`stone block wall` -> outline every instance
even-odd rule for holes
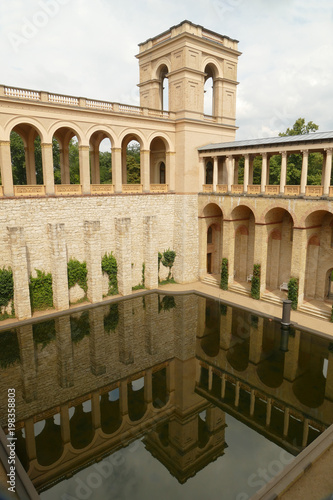
[[[157,253],[168,249],[175,250],[177,254],[173,271],[176,280],[181,283],[194,281],[197,277],[198,234],[197,223],[197,196],[191,195],[160,194],[158,195],[129,195],[82,197],[53,197],[37,199],[1,199],[0,222],[0,267],[13,267],[14,277],[19,273],[27,275],[24,282],[23,277],[17,278],[16,297],[26,295],[15,307],[20,319],[31,316],[28,289],[28,277],[36,274],[36,269],[52,273],[53,279],[54,304],[57,309],[67,309],[70,296],[67,289],[66,265],[69,259],[74,258],[81,262],[86,261],[88,272],[88,297],[91,302],[98,302],[105,293],[105,278],[100,269],[99,263],[105,253],[113,252],[118,261],[118,276],[120,280],[119,292],[124,295],[131,293],[132,287],[142,283],[142,264],[145,262],[147,285],[151,289],[157,286]],[[161,277],[167,270],[161,266]]]

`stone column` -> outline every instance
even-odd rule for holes
[[[62,388],[68,388],[74,386],[74,371],[73,348],[71,337],[71,330],[70,317],[67,315],[55,318],[56,341],[57,349],[58,378],[59,384]]]
[[[267,178],[267,153],[263,153],[262,156],[262,160],[261,179],[261,193],[264,194],[266,190]]]
[[[53,299],[54,307],[58,310],[64,310],[69,308],[69,295],[67,269],[67,250],[66,243],[65,224],[48,224],[48,229],[50,248],[51,264]]]
[[[70,426],[69,411],[68,404],[62,404],[60,408],[60,415],[61,435],[62,441],[64,445],[70,443]]]
[[[252,417],[254,415],[255,405],[255,399],[256,395],[255,394],[255,390],[253,389],[251,389],[250,404],[250,416]]]
[[[267,398],[266,418],[266,424],[267,428],[269,425],[270,427],[271,417],[272,402],[271,398]]]
[[[306,265],[307,243],[307,236],[305,228],[294,228],[293,235],[292,251],[291,266],[291,277],[298,278],[298,305],[301,305],[303,303],[304,295],[305,275]]]
[[[157,216],[147,216],[143,218],[144,239],[143,243],[144,251],[145,273],[145,287],[148,289],[153,289],[158,287],[158,244],[157,221]]]
[[[132,276],[131,261],[132,263],[131,254],[131,218],[116,218],[115,222],[116,226],[116,256],[118,268],[118,290],[121,295],[128,295],[132,293]]]
[[[159,333],[156,328],[156,323],[158,319],[158,298],[157,294],[150,294],[145,297],[144,323],[145,327],[146,350],[151,356],[158,352],[157,345],[158,347],[158,335]]]
[[[303,427],[302,448],[307,446],[309,430],[309,419],[305,418],[304,420]]]
[[[27,257],[27,251],[25,242],[24,231],[22,227],[8,227],[11,252],[11,260],[13,273],[14,289],[14,300],[15,314],[18,320],[26,319],[31,317],[31,311],[29,287],[29,275]]]
[[[118,325],[119,347],[119,359],[123,364],[127,365],[133,363],[132,343],[133,341],[133,324],[132,303],[127,300],[119,303],[119,321]]]
[[[245,154],[244,157],[244,193],[246,193],[248,189],[249,179],[249,162],[250,156],[249,154]]]
[[[144,376],[144,399],[147,404],[151,403],[153,399],[152,392],[152,369],[150,368],[151,369],[147,369]]]
[[[122,152],[121,148],[112,148],[111,152],[112,154],[112,183],[114,186],[115,193],[121,193],[122,191],[122,158],[121,154]]]
[[[171,192],[175,192],[175,169],[176,153],[174,152],[168,151],[170,152],[166,152],[166,182],[168,186],[168,191]],[[198,191],[202,191],[202,186],[200,190]]]
[[[0,167],[2,183],[4,194],[6,196],[13,196],[14,194],[13,180],[11,160],[10,141],[0,141]]]
[[[251,325],[250,326],[250,338],[249,357],[249,361],[255,365],[259,364],[261,358],[262,350],[263,332],[264,320],[262,317],[258,317],[258,323],[257,328]]]
[[[286,183],[287,163],[287,153],[288,152],[284,151],[280,153],[281,155],[281,165],[280,184],[280,194],[284,194],[285,187]]]
[[[284,424],[283,435],[285,438],[288,434],[289,426],[289,418],[290,412],[289,408],[285,408],[284,417]]]
[[[103,294],[102,291],[102,280],[101,257],[100,227],[100,221],[84,221],[84,234],[85,256],[88,274],[87,279],[88,289],[87,294],[88,300],[92,303],[101,302]]]
[[[29,138],[28,143],[28,144],[25,148],[25,155],[26,171],[26,175],[27,185],[36,185],[36,170],[35,161],[34,140]]]
[[[205,183],[205,158],[203,157],[199,157],[199,182],[198,191],[201,192],[203,191],[203,186]]]
[[[262,224],[255,224],[255,233],[254,256],[254,264],[261,264],[260,293],[261,296],[266,290],[266,279],[267,257],[268,246],[267,241],[267,226]]]
[[[212,390],[213,378],[213,370],[211,365],[209,365],[208,370],[208,391],[210,391]]]
[[[328,196],[329,194],[330,182],[331,178],[332,164],[332,148],[326,148],[325,150],[325,154],[326,158],[325,159],[324,182],[323,187],[324,185],[323,194],[324,196]]]
[[[233,220],[222,220],[223,229],[222,252],[222,257],[228,259],[229,284],[232,284],[234,280],[234,241],[235,241]]]
[[[303,150],[301,151],[302,155],[302,163],[301,182],[301,187],[300,194],[304,195],[306,190],[307,183],[308,165],[308,161],[309,151],[307,150]]]
[[[99,393],[95,391],[95,392],[92,393],[91,400],[92,421],[92,425],[94,430],[99,429],[101,426],[101,421],[100,402],[100,398]]]
[[[82,194],[90,194],[91,191],[90,186],[90,173],[89,150],[89,146],[82,145],[80,146],[79,147],[79,154],[80,176],[80,183],[82,187]]]
[[[100,308],[93,308],[89,310],[89,314],[90,334],[89,339],[90,357],[90,361],[91,371],[94,375],[99,376],[106,372],[105,359],[105,355],[104,322],[104,312],[103,308],[99,307]]]
[[[218,181],[218,157],[214,156],[216,157],[213,157],[213,192],[216,192],[216,188]]]
[[[53,154],[52,143],[42,143],[41,146],[42,159],[43,175],[43,182],[45,189],[47,195],[54,195],[55,191],[54,182],[54,173],[53,158]]]
[[[143,148],[140,152],[140,169],[141,183],[143,186],[143,192],[149,192],[150,190],[150,151],[148,150],[143,150]]]
[[[253,171],[254,159],[255,157],[251,155],[249,155],[249,184],[252,185],[253,185]]]
[[[231,187],[233,182],[234,174],[233,162],[233,158],[232,156],[228,156],[227,159],[227,179],[228,193],[232,192],[231,191]]]
[[[91,174],[92,184],[100,184],[100,167],[99,152],[99,148],[95,146],[90,151],[90,156]]]
[[[35,400],[37,395],[37,373],[34,349],[33,330],[32,324],[17,328],[17,334],[20,351],[20,361],[23,391],[23,397],[25,402],[29,403]]]
[[[122,380],[120,383],[119,392],[119,396],[120,414],[123,416],[127,414],[128,414],[128,387],[127,380]]]
[[[235,387],[235,402],[234,402],[236,409],[239,405],[240,388],[240,383],[241,382],[237,381]]]

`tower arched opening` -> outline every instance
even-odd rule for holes
[[[43,170],[41,144],[41,138],[38,130],[33,125],[26,123],[21,123],[13,127],[10,136],[10,144],[12,171],[14,185],[43,185]]]
[[[92,134],[89,142],[90,158],[90,168],[91,184],[112,184],[112,157],[111,149],[112,147],[110,138],[102,131],[97,131]]]
[[[125,137],[122,142],[122,184],[141,184],[141,144],[139,139],[137,136],[130,134]]]

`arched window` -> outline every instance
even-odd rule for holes
[[[207,234],[207,244],[211,244],[213,241],[213,230],[211,225],[208,229]]]
[[[208,161],[206,165],[206,184],[213,184],[213,165],[211,161]]]
[[[160,85],[160,96],[161,110],[168,111],[169,109],[168,83],[168,79],[167,75],[168,73],[168,69],[164,64],[160,69],[159,75]]]
[[[214,67],[211,65],[207,65],[205,68],[205,72],[204,97],[204,115],[215,116],[215,82]]]
[[[160,167],[160,184],[165,184],[166,182],[166,170],[165,163],[163,162],[161,162]]]

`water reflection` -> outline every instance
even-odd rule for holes
[[[97,461],[141,438],[145,448],[181,485],[219,458],[222,462],[232,456],[225,416],[229,415],[295,456],[333,422],[333,348],[328,341],[297,329],[281,329],[280,324],[196,295],[167,296],[150,294],[50,320],[0,332],[0,348],[1,424],[5,426],[7,387],[15,387],[17,400],[17,451],[36,488],[42,489],[92,462]]]

